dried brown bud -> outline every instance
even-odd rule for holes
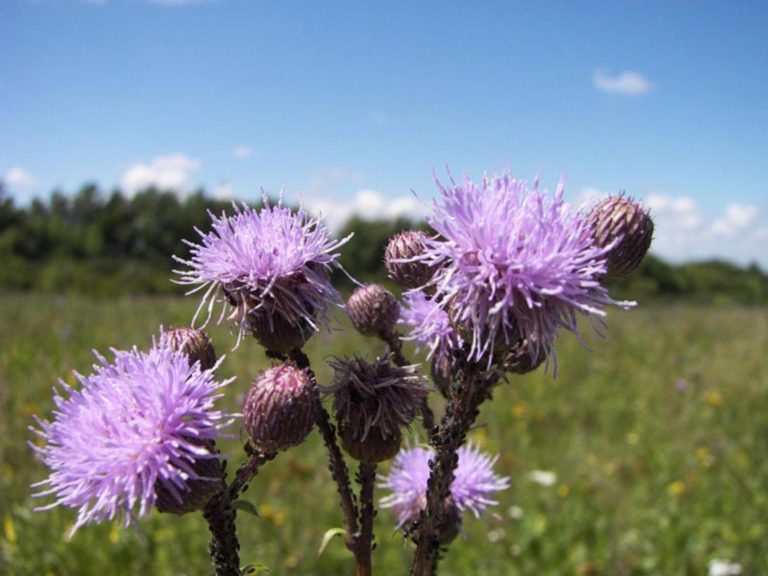
[[[385,250],[385,265],[390,277],[404,287],[409,289],[423,287],[433,277],[433,269],[423,261],[419,260],[413,261],[403,261],[415,258],[423,254],[426,246],[426,242],[429,238],[425,232],[417,230],[410,230],[399,233],[391,238]]]
[[[613,244],[607,255],[607,276],[619,277],[627,275],[637,268],[647,253],[651,244],[654,226],[648,211],[631,198],[626,198],[622,195],[610,196],[597,204],[587,216],[596,245],[603,248]]]
[[[342,446],[347,453],[354,459],[369,464],[377,464],[393,458],[398,453],[402,438],[401,433],[397,430],[392,433],[387,433],[378,427],[372,427],[363,440],[357,438],[351,427],[340,424],[339,432]]]
[[[191,364],[198,361],[202,370],[207,370],[213,368],[216,363],[216,356],[214,348],[209,338],[203,331],[192,328],[184,327],[163,331],[160,336],[160,346],[166,347],[174,351],[181,352],[187,355]]]
[[[395,325],[399,317],[400,307],[396,297],[379,284],[369,284],[357,288],[350,297],[346,305],[347,314],[356,330],[365,335],[378,335],[385,338],[392,334]]]
[[[269,368],[253,381],[246,398],[243,411],[244,426],[251,440],[265,452],[277,452],[302,443],[311,432],[314,421],[314,407],[311,396],[309,374],[287,363]]]

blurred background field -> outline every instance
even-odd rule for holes
[[[606,338],[588,336],[589,351],[568,335],[558,342],[558,378],[542,372],[516,378],[497,388],[493,402],[484,405],[471,439],[485,449],[500,454],[497,471],[512,478],[511,489],[502,493],[493,514],[478,520],[465,516],[463,536],[456,541],[441,566],[441,574],[579,575],[706,574],[713,559],[739,563],[745,575],[768,572],[765,548],[768,513],[768,425],[764,414],[768,413],[768,309],[657,304],[609,314]],[[147,347],[160,325],[184,325],[190,322],[197,301],[166,296],[100,298],[9,293],[0,295],[0,573],[19,575],[207,574],[207,528],[202,518],[154,514],[131,529],[108,525],[83,527],[69,543],[64,537],[75,516],[70,509],[34,513],[31,484],[47,474],[28,447],[34,415],[48,416],[51,409],[51,388],[60,376],[72,384],[71,370],[88,373],[93,362],[92,349]],[[343,574],[352,572],[351,556],[337,539],[318,558],[317,551],[325,531],[342,523],[320,438],[314,433],[308,442],[271,462],[255,479],[245,496],[260,515],[238,514],[243,563],[259,564],[269,574]],[[221,374],[238,376],[225,401],[236,410],[249,382],[268,361],[254,341],[245,341],[233,352],[234,337],[225,326],[211,329],[218,352],[227,355]],[[373,557],[376,574],[401,574],[406,572],[411,549],[393,530],[393,514],[382,509],[375,520],[378,548]],[[355,352],[372,355],[382,350],[376,342],[347,332],[314,337],[307,349],[322,382],[328,383],[327,357]],[[237,425],[234,438],[222,447],[236,467],[242,456]]]

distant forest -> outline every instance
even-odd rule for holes
[[[76,292],[105,297],[126,294],[181,294],[184,289],[170,281],[177,265],[170,256],[188,257],[188,249],[181,239],[198,240],[194,227],[207,231],[210,224],[209,210],[216,214],[233,211],[232,202],[210,199],[201,190],[180,199],[175,193],[149,188],[129,198],[118,191],[106,193],[94,185],[85,185],[74,196],[54,192],[48,201],[37,200],[21,208],[0,187],[0,290],[29,290],[54,293]],[[650,255],[633,276],[613,282],[610,288],[614,296],[642,300],[680,301],[724,305],[735,304],[768,305],[768,275],[756,265],[743,268],[724,261],[712,261],[673,265]],[[342,250],[342,264],[351,276],[361,281],[387,282],[382,260],[387,241],[397,231],[424,225],[406,219],[371,221],[352,217],[337,234],[341,237],[354,231],[354,238]],[[339,274],[339,282],[349,286],[349,279]]]

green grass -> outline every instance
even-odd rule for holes
[[[587,337],[591,353],[567,335],[558,344],[558,379],[542,373],[516,378],[497,388],[493,402],[484,405],[472,438],[486,449],[501,454],[497,471],[512,477],[512,489],[502,493],[494,514],[478,520],[466,516],[463,536],[455,541],[441,566],[441,575],[496,574],[554,575],[705,574],[711,558],[740,562],[746,575],[768,572],[765,550],[768,501],[768,309],[714,309],[680,306],[611,313],[607,338]],[[128,530],[111,524],[85,527],[69,542],[64,538],[75,517],[72,510],[33,511],[30,485],[47,474],[27,446],[34,415],[49,415],[51,388],[59,377],[71,380],[71,369],[88,373],[94,360],[89,350],[148,346],[159,325],[188,324],[196,304],[191,300],[159,299],[90,300],[2,294],[0,298],[0,573],[19,575],[196,575],[208,572],[207,527],[199,515],[177,518],[155,513]],[[245,495],[260,512],[259,518],[241,513],[238,519],[243,563],[261,564],[272,574],[351,574],[352,558],[340,541],[333,541],[319,559],[316,552],[326,530],[343,524],[320,440],[314,433],[304,445],[280,456],[264,468]],[[267,362],[255,342],[245,341],[237,351],[229,351],[235,339],[225,327],[211,330],[219,352],[228,354],[222,373],[239,377],[229,390],[228,405],[235,410],[250,381]],[[406,573],[411,549],[394,531],[391,511],[381,510],[376,520],[375,573],[385,575]],[[330,376],[322,361],[330,355],[357,352],[375,354],[380,345],[347,332],[318,337],[306,348],[323,383]],[[528,478],[532,470],[553,471],[558,479],[552,487],[539,486]],[[242,456],[237,438],[223,445],[235,468]],[[683,378],[689,387],[680,392],[674,383]]]

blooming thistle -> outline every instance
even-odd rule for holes
[[[336,359],[330,363],[335,372],[334,384],[323,389],[325,393],[333,395],[333,407],[345,447],[351,455],[369,448],[376,456],[395,455],[400,442],[400,429],[408,426],[420,412],[421,406],[429,391],[424,379],[417,371],[417,366],[394,366],[386,356],[370,363],[359,357],[348,359]],[[370,436],[369,445],[364,445]],[[387,444],[386,450],[381,444]]]
[[[221,435],[221,429],[232,422],[232,417],[214,408],[215,401],[223,395],[219,391],[233,379],[219,383],[214,378],[213,370],[201,370],[198,362],[190,364],[185,354],[158,345],[147,352],[113,350],[114,360],[111,364],[98,354],[93,374],[86,376],[74,373],[81,385],[77,390],[60,380],[60,386],[66,394],[55,388],[53,421],[37,419],[40,430],[32,429],[45,441],[42,446],[32,445],[39,457],[52,471],[47,479],[33,486],[42,490],[34,496],[54,496],[56,501],[38,509],[45,510],[61,505],[78,509],[77,520],[70,534],[86,524],[124,516],[126,526],[134,519],[147,515],[158,498],[158,491],[167,502],[169,496],[179,501],[179,509],[193,482],[199,480],[218,482],[220,478],[205,478],[198,474],[200,460],[219,458],[212,450],[213,440]]]
[[[321,315],[322,323],[328,323],[323,313],[330,303],[342,304],[339,294],[330,282],[329,275],[332,270],[340,267],[336,250],[352,236],[339,240],[333,240],[318,219],[310,219],[302,209],[294,211],[279,204],[271,206],[265,197],[263,208],[257,210],[245,205],[235,206],[235,213],[231,216],[211,214],[213,230],[206,233],[196,230],[201,238],[200,244],[184,241],[192,249],[189,260],[173,257],[190,269],[174,271],[181,276],[177,283],[195,286],[189,293],[206,290],[195,316],[194,323],[204,307],[208,308],[207,323],[217,302],[228,302],[233,308],[228,318],[239,325],[238,343],[243,334],[252,333],[269,348],[278,351],[286,351],[299,346],[317,329],[317,315]],[[225,305],[220,320],[226,315]]]
[[[427,297],[424,292],[417,290],[403,294],[403,305],[400,311],[400,323],[410,328],[410,333],[402,339],[415,341],[419,345],[429,348],[429,356],[435,355],[440,358],[449,357],[453,351],[463,346],[461,339],[451,324],[447,312],[432,298]]]
[[[379,487],[389,489],[392,493],[380,500],[380,505],[384,508],[393,508],[397,519],[397,527],[400,528],[419,519],[421,512],[425,507],[430,468],[429,461],[435,457],[435,452],[430,448],[414,447],[401,450],[395,458],[389,475],[380,477]],[[457,449],[458,463],[451,486],[451,499],[460,511],[469,510],[478,518],[488,506],[498,504],[492,497],[494,493],[508,488],[511,479],[494,474],[493,467],[499,456],[489,456],[470,444]]]
[[[562,179],[553,196],[539,190],[537,178],[531,191],[524,182],[505,175],[498,177],[485,177],[478,185],[468,178],[460,185],[451,180],[450,188],[438,183],[442,196],[442,203],[435,202],[433,217],[428,221],[441,237],[429,241],[423,259],[438,270],[428,285],[436,290],[435,297],[468,342],[468,360],[492,362],[494,354],[526,338],[534,359],[552,354],[557,331],[561,328],[577,333],[577,312],[599,318],[605,316],[604,305],[613,304],[626,308],[635,304],[612,300],[599,280],[607,270],[606,255],[610,247],[595,247],[586,217],[580,212],[570,212],[562,198],[564,183]]]

